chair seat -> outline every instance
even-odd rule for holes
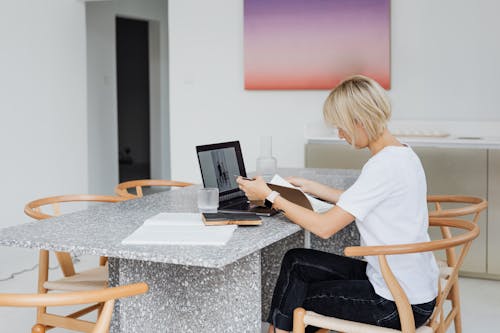
[[[437,260],[437,264],[440,272],[440,277],[443,278],[448,278],[451,274],[453,270],[453,267],[448,266],[447,262],[443,260]]]
[[[305,315],[304,320],[305,324],[337,331],[341,332],[352,333],[401,333],[401,331],[393,329],[362,323],[345,320],[332,317],[324,316],[311,311],[307,311]],[[433,333],[433,328],[426,326],[420,326],[416,331],[416,333]]]
[[[449,267],[446,262],[446,261],[441,260],[437,260],[437,264],[439,269],[439,278],[441,290],[445,288],[449,278],[451,275],[453,271],[453,267]]]
[[[48,281],[44,283],[44,288],[49,290],[72,291],[86,291],[91,290],[102,289],[107,287],[108,277],[108,270],[107,266],[100,266],[97,268],[83,271],[72,276],[62,278],[58,280],[52,281]]]

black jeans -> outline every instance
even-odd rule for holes
[[[302,307],[306,309],[323,315],[396,329],[400,329],[399,317],[395,303],[376,294],[366,275],[366,262],[359,260],[310,249],[292,249],[285,254],[271,304],[271,310],[267,321],[280,329],[291,331],[293,320],[293,310],[298,307]],[[435,304],[435,300],[427,303],[412,305],[416,327],[423,325],[432,314]],[[317,328],[308,326],[306,332],[315,332]]]

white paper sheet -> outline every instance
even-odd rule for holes
[[[125,245],[210,245],[217,246],[224,245],[228,242],[237,226],[236,225],[218,226],[205,226],[199,213],[161,213],[148,219],[133,233],[121,242]]]

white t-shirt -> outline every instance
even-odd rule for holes
[[[337,205],[354,216],[360,233],[362,246],[401,244],[422,242],[429,241],[428,228],[427,189],[424,171],[419,159],[410,147],[402,146],[388,146],[369,159],[356,182],[340,196]],[[437,296],[438,280],[439,271],[434,256],[431,252],[387,256],[389,266],[408,297],[411,304],[417,304],[429,302]],[[382,276],[377,256],[368,256],[364,259],[368,262],[366,273],[377,294],[389,300],[394,300]]]

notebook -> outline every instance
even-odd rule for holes
[[[248,225],[246,226],[255,225],[262,225],[262,219],[255,214],[241,213],[202,213],[202,218],[204,223],[211,226],[218,225]]]
[[[327,211],[333,207],[333,205],[329,203],[320,200],[312,196],[301,191],[299,188],[295,187],[280,176],[276,174],[268,184],[271,189],[278,192],[286,199],[296,204],[314,211],[320,213]]]
[[[123,245],[203,245],[218,246],[225,245],[231,238],[234,231],[237,227],[236,225],[208,226],[204,224],[200,213],[160,213],[144,221],[143,225],[122,241]]]
[[[244,192],[240,190],[236,180],[236,175],[240,175],[246,178],[246,173],[239,141],[228,142],[198,146],[196,148],[204,186],[207,187],[217,187],[219,190],[219,212],[230,213],[253,213],[259,215],[269,216],[278,213],[273,209],[252,204],[248,200]]]

